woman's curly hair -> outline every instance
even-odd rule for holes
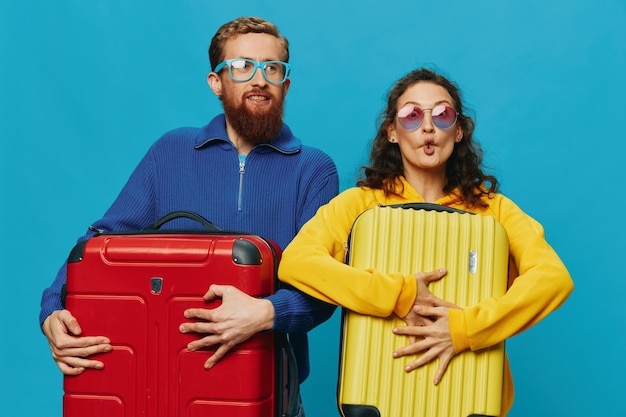
[[[482,150],[473,139],[475,123],[472,118],[464,114],[460,90],[455,84],[436,72],[425,68],[420,68],[411,72],[399,80],[391,89],[387,98],[387,106],[380,116],[381,121],[376,135],[373,140],[368,166],[360,167],[365,177],[358,180],[357,186],[383,190],[387,196],[397,194],[396,186],[398,178],[404,175],[403,161],[398,143],[388,142],[388,127],[395,121],[398,99],[410,87],[419,82],[428,82],[436,84],[446,89],[454,101],[453,105],[458,113],[457,123],[460,123],[463,133],[463,139],[455,145],[454,149],[446,165],[446,172],[447,182],[443,191],[449,193],[458,190],[460,202],[470,207],[484,207],[488,205],[482,198],[498,191],[498,181],[494,176],[485,174],[481,167],[483,156]]]

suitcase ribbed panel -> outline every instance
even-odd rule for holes
[[[397,317],[381,318],[359,315],[344,308],[342,323],[342,346],[338,395],[339,408],[344,416],[417,417],[463,417],[473,415],[496,416],[500,415],[503,375],[504,343],[479,352],[464,352],[453,358],[438,387],[432,383],[440,362],[434,361],[408,374],[403,368],[416,357],[392,358],[392,352],[408,344],[408,338],[393,335],[392,327],[406,325]],[[508,240],[503,227],[491,217],[479,215],[386,207],[376,207],[365,212],[356,220],[350,237],[349,264],[358,268],[375,268],[382,271],[409,274],[446,267],[449,273],[441,280],[430,284],[429,289],[437,296],[461,306],[471,306],[486,298],[500,296],[506,292],[508,265]]]

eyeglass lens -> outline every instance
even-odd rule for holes
[[[286,79],[287,68],[283,62],[277,61],[258,62],[246,59],[235,59],[230,62],[230,70],[232,78],[237,81],[246,81],[252,78],[257,67],[260,67],[266,79],[271,82],[277,83],[281,83]]]
[[[447,129],[453,126],[457,119],[457,113],[454,108],[442,104],[434,107],[433,109],[422,109],[413,105],[408,105],[399,110],[397,114],[398,121],[403,128],[410,131],[414,130],[420,127],[424,118],[424,111],[430,110],[433,122],[439,129]]]

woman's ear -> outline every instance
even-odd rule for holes
[[[214,72],[212,72],[208,74],[207,79],[207,83],[213,92],[216,96],[221,97],[222,93],[222,84],[221,80],[218,75]]]
[[[393,123],[389,123],[386,129],[387,133],[387,140],[391,143],[397,143],[395,128],[394,124]]]
[[[457,129],[457,133],[455,139],[455,143],[459,143],[463,139],[464,133],[462,127],[458,126]]]

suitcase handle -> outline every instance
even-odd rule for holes
[[[451,207],[433,203],[419,202],[414,202],[410,203],[404,203],[385,205],[379,207],[387,207],[391,208],[420,210],[453,213],[466,214],[470,214],[474,215],[474,213]],[[344,256],[344,262],[348,264],[350,263],[351,251],[348,249]],[[347,246],[350,247],[353,233],[351,229],[348,239]]]
[[[420,210],[433,211],[455,213],[459,213],[463,214],[467,213],[474,214],[469,212],[451,207],[433,203],[428,203],[417,202],[413,203],[405,203],[390,205],[386,207],[396,208],[409,209]]]
[[[215,232],[222,231],[221,229],[200,215],[194,212],[186,211],[174,211],[160,218],[156,222],[149,226],[143,230],[157,230],[161,228],[164,224],[172,220],[179,218],[187,218],[196,221],[201,224],[209,231]]]

